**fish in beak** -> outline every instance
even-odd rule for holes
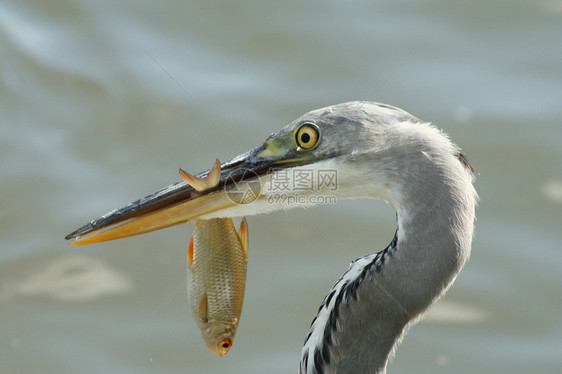
[[[81,245],[102,242],[142,234],[187,222],[194,219],[203,219],[244,216],[282,209],[279,205],[266,202],[268,191],[266,185],[276,172],[314,163],[327,157],[317,152],[322,136],[321,128],[310,121],[297,121],[272,135],[261,145],[254,149],[220,165],[220,177],[214,175],[213,187],[197,190],[183,180],[108,213],[83,226],[66,236],[67,240],[74,240],[71,245]],[[197,185],[197,180],[202,181],[207,180],[212,168],[194,176],[193,183]]]
[[[187,255],[187,292],[192,315],[209,350],[220,357],[226,355],[232,347],[242,310],[246,282],[248,255],[248,228],[246,219],[241,220],[240,231],[236,231],[232,218],[215,218],[206,220],[194,219],[192,234]],[[180,168],[180,174],[184,181],[200,192],[214,188],[220,181],[220,163],[218,159],[205,179],[191,175]]]

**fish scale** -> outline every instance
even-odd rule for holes
[[[241,226],[241,234],[239,235],[231,218],[219,218],[207,220],[195,220],[192,237],[192,256],[188,263],[188,296],[193,316],[209,349],[214,353],[221,356],[227,353],[236,332],[242,308],[246,281],[247,259],[247,248],[243,248],[247,242],[247,233],[245,219]],[[220,346],[225,340],[229,342],[227,348]]]

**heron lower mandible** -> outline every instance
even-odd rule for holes
[[[222,172],[219,185],[214,189],[198,192],[184,182],[179,182],[94,220],[66,237],[77,239],[71,244],[87,244],[136,235],[196,219],[241,216],[287,209],[287,203],[269,197],[278,192],[266,186],[278,171],[336,171],[337,187],[315,183],[312,189],[283,191],[288,197],[311,196],[334,196],[339,199],[373,198],[388,201],[397,211],[397,227],[394,238],[385,250],[355,260],[324,299],[307,335],[301,355],[299,373],[385,373],[388,360],[407,328],[450,286],[469,257],[473,233],[477,195],[473,187],[473,170],[459,148],[438,129],[395,107],[371,102],[349,102],[309,112],[274,134],[258,147],[221,165]],[[298,198],[290,207],[311,205],[316,199]],[[197,175],[205,178],[209,171]]]

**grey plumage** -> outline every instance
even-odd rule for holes
[[[310,120],[320,125],[325,123],[325,141],[330,138],[329,153],[338,153],[335,163],[345,175],[357,176],[349,188],[369,197],[386,199],[397,211],[398,228],[394,239],[385,251],[356,260],[328,294],[313,322],[302,352],[299,372],[303,374],[322,373],[385,373],[387,361],[406,330],[451,284],[469,256],[472,239],[476,194],[472,185],[473,175],[459,149],[439,130],[396,108],[369,103],[347,103],[305,115],[301,120]],[[357,197],[357,193],[349,193],[347,186],[350,178],[345,177],[339,198]]]

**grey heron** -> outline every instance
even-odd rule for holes
[[[337,187],[315,184],[313,189],[284,191],[292,196],[321,196],[334,195],[339,199],[373,198],[388,201],[396,210],[397,228],[394,238],[384,250],[355,260],[325,297],[309,329],[301,355],[299,373],[386,373],[387,362],[409,326],[416,322],[425,310],[449,288],[470,255],[477,197],[473,184],[473,170],[460,149],[440,130],[395,107],[371,102],[348,102],[309,112],[267,138],[263,144],[221,165],[222,172],[219,185],[214,189],[199,193],[184,182],[174,184],[92,221],[69,235],[65,239],[77,239],[71,244],[87,244],[140,234],[196,219],[250,215],[288,208],[287,203],[269,199],[276,191],[264,187],[277,171],[337,170]],[[313,205],[314,199],[295,199],[291,207]],[[244,202],[236,198],[249,193],[254,197]],[[208,175],[207,171],[197,175],[202,178]]]

